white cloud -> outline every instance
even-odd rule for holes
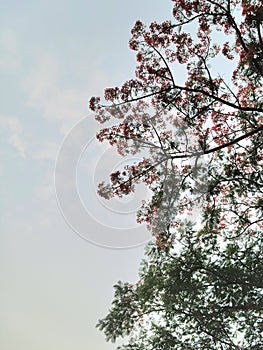
[[[4,70],[5,71],[17,68],[20,64],[21,63],[19,54],[18,53],[18,45],[17,40],[15,36],[12,32],[5,30],[1,30],[0,37],[0,49],[1,53],[0,60],[0,70]]]
[[[7,130],[9,134],[8,139],[8,143],[11,145],[19,152],[20,156],[25,157],[25,151],[27,147],[27,146],[25,142],[21,137],[23,130],[22,126],[20,122],[17,118],[0,115],[0,128]]]
[[[45,119],[46,119],[60,123],[60,131],[64,134],[71,128],[73,124],[84,116],[88,114],[88,101],[89,97],[98,91],[102,91],[104,86],[106,85],[106,79],[101,71],[94,69],[92,72],[92,76],[87,83],[91,83],[92,85],[83,87],[83,81],[76,87],[70,80],[66,82],[63,72],[63,68],[55,57],[47,54],[38,58],[35,66],[25,80],[23,85],[27,96],[27,105],[40,111]]]
[[[49,210],[51,210],[51,201],[55,201],[55,197],[54,178],[54,169],[53,164],[45,169],[45,171],[42,175],[42,179],[36,184],[33,190],[36,197],[41,201],[49,201]]]
[[[49,199],[54,198],[54,194],[55,195],[53,183],[46,183],[48,182],[44,183],[43,184],[36,187],[34,192],[38,199],[46,201],[51,200]]]
[[[39,150],[33,150],[32,153],[32,158],[38,160],[48,160],[55,161],[59,147],[59,144],[55,142],[50,141],[46,141]]]

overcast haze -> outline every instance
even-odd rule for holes
[[[113,290],[112,286],[118,279],[136,281],[139,263],[143,253],[143,246],[131,249],[108,249],[92,244],[88,240],[98,244],[110,246],[110,236],[115,238],[113,246],[118,246],[118,236],[122,230],[138,236],[138,228],[129,213],[133,213],[139,198],[134,198],[130,208],[129,203],[123,204],[124,211],[120,213],[120,202],[105,208],[94,194],[93,183],[103,172],[107,174],[107,159],[113,159],[113,153],[104,146],[98,145],[92,139],[98,126],[91,119],[79,138],[70,133],[83,118],[89,116],[88,103],[90,96],[102,94],[104,87],[114,86],[132,77],[135,65],[134,53],[128,49],[130,30],[137,18],[146,21],[165,19],[171,12],[171,1],[140,1],[73,1],[27,0],[21,1],[2,1],[0,15],[0,49],[1,93],[0,128],[1,140],[0,165],[1,187],[0,278],[0,347],[4,350],[80,350],[89,349],[108,350],[115,346],[104,342],[104,335],[94,328],[97,320],[106,314],[111,302]],[[71,229],[70,223],[65,220],[57,204],[54,183],[55,160],[64,138],[71,137],[71,145],[80,140],[89,144],[84,150],[79,162],[78,191],[85,205],[87,218],[80,217],[82,233],[82,238]],[[59,177],[62,194],[64,187],[68,203],[71,202],[70,184],[66,183],[70,172],[64,171],[63,177]],[[68,150],[67,155],[73,154],[74,147]],[[134,244],[141,243],[139,238],[135,238]],[[87,139],[83,141],[84,133],[87,129]],[[114,167],[115,159],[109,166]],[[78,212],[74,218],[78,222]]]

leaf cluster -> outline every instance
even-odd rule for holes
[[[215,349],[260,349],[263,345],[263,259],[262,254],[263,238],[252,236],[243,239],[221,242],[209,232],[195,233],[189,231],[181,242],[181,248],[178,252],[172,251],[168,253],[157,249],[154,244],[149,244],[146,258],[142,263],[139,283],[129,287],[125,284],[119,284],[115,286],[115,296],[112,309],[104,320],[99,322],[100,328],[104,330],[107,337],[114,341],[119,336],[130,335],[129,346],[133,349]]]

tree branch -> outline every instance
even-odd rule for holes
[[[263,125],[262,125],[257,128],[235,139],[217,147],[206,150],[203,152],[195,152],[190,154],[186,154],[174,156],[171,156],[172,159],[177,159],[191,157],[198,156],[204,154],[208,154],[213,153],[217,151],[227,147],[235,144],[242,140],[255,134],[263,130]]]

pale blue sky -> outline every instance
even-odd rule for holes
[[[101,94],[104,87],[114,86],[131,77],[135,66],[134,53],[128,49],[130,30],[136,19],[147,21],[165,19],[170,16],[172,4],[169,0],[101,1],[80,0],[54,1],[2,1],[0,15],[0,72],[1,76],[0,115],[0,173],[1,179],[0,230],[0,347],[4,350],[82,350],[91,349],[106,350],[114,347],[104,342],[104,335],[95,329],[96,321],[107,313],[113,294],[112,286],[118,279],[136,281],[139,263],[143,253],[143,247],[123,250],[106,249],[93,245],[82,239],[71,230],[58,209],[53,181],[56,156],[63,139],[75,124],[88,114],[88,101],[90,96]],[[113,155],[109,151],[93,142],[81,159],[80,188],[86,204],[99,221],[96,225],[88,227],[88,231],[102,237],[102,231],[114,235],[114,229],[120,220],[133,227],[124,212],[119,218],[109,209],[107,213],[107,222],[100,202],[89,194],[96,165],[101,166],[106,158]],[[91,121],[87,143],[97,127]],[[85,186],[85,165],[87,177],[87,190]],[[108,224],[110,231],[104,231]]]

